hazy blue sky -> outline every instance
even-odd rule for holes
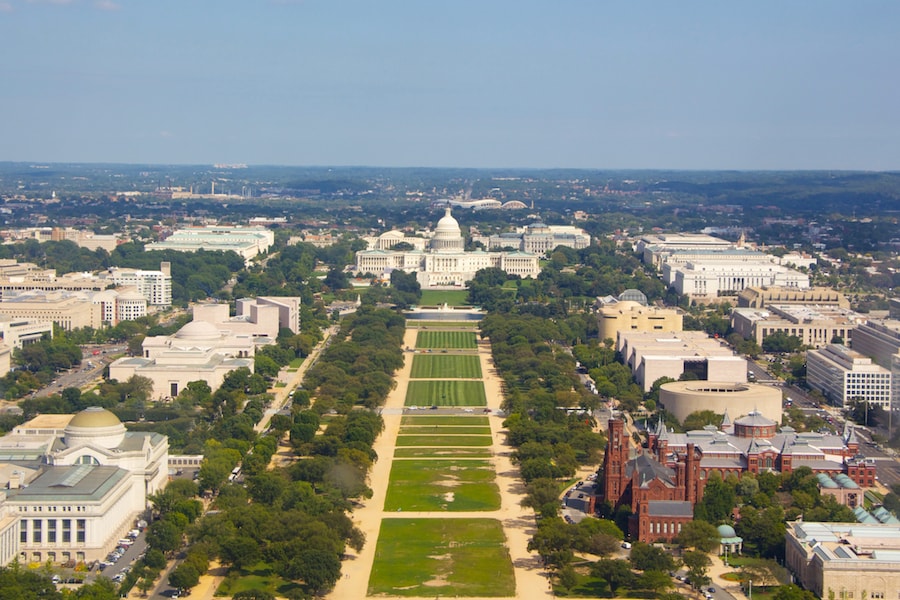
[[[733,169],[900,169],[900,2],[836,1],[531,1],[151,0],[0,0],[0,160],[321,165]]]

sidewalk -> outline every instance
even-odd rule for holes
[[[737,571],[735,567],[725,565],[722,558],[718,556],[710,555],[712,563],[708,571],[708,575],[711,581],[710,586],[714,587],[718,590],[723,590],[728,593],[734,598],[738,600],[742,600],[745,596],[741,590],[740,583],[735,581],[730,581],[722,578],[722,575]]]

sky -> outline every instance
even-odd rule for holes
[[[900,170],[900,2],[857,0],[649,1],[409,0],[0,0],[0,161],[196,164],[228,163],[341,166],[641,169],[811,169]]]

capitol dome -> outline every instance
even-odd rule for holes
[[[440,251],[460,251],[464,249],[464,242],[459,224],[456,219],[452,217],[450,207],[445,209],[445,216],[440,219],[435,228],[435,232],[431,242],[431,248]]]
[[[216,326],[211,323],[200,321],[191,321],[182,327],[174,336],[178,340],[209,341],[216,340],[221,337],[221,333]]]
[[[69,422],[64,431],[65,443],[70,446],[90,441],[107,448],[117,447],[122,442],[126,431],[124,426],[115,414],[101,407],[89,407],[75,415]]]

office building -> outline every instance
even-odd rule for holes
[[[804,289],[777,287],[762,287],[750,286],[741,291],[737,297],[737,306],[741,308],[766,308],[769,304],[784,305],[800,305],[831,306],[846,309],[850,309],[850,303],[844,295],[833,289],[821,287],[812,287]]]
[[[688,296],[693,301],[716,301],[722,297],[735,296],[748,286],[761,287],[774,286],[801,289],[810,287],[808,275],[787,267],[769,262],[699,262],[663,263],[663,281],[680,294]]]
[[[698,380],[708,381],[742,383],[747,381],[747,365],[745,359],[737,355],[720,340],[712,338],[704,332],[691,331],[669,332],[619,330],[617,349],[644,392],[650,391],[654,382],[663,376],[678,380],[686,371],[692,373]]]
[[[13,348],[20,349],[25,345],[42,339],[45,335],[52,338],[53,334],[53,324],[50,320],[45,321],[41,321],[19,318],[14,318],[7,315],[0,315],[0,337],[4,344]]]
[[[848,408],[854,401],[860,401],[889,410],[891,405],[892,383],[891,371],[873,362],[872,359],[841,344],[830,344],[821,350],[810,350],[807,354],[807,382],[811,387],[820,391],[832,404]]]
[[[26,292],[102,292],[113,286],[130,288],[146,297],[147,304],[162,308],[171,306],[172,298],[172,282],[169,262],[162,262],[160,270],[141,270],[113,267],[99,273],[77,272],[57,276],[54,270],[41,269],[30,263],[17,263],[13,261],[0,261],[0,300]]]
[[[818,348],[836,341],[848,343],[852,340],[857,327],[866,320],[864,316],[836,305],[784,304],[767,303],[765,308],[736,308],[732,310],[731,323],[733,330],[747,339],[755,340],[761,347],[765,338],[778,332],[798,338],[803,345]]]
[[[199,250],[212,251],[234,251],[245,259],[245,263],[249,265],[251,259],[268,250],[274,243],[274,231],[263,227],[242,227],[204,226],[177,230],[164,240],[146,245],[144,251],[165,250],[171,250],[181,252],[195,252]]]
[[[881,523],[825,523],[797,521],[788,524],[786,535],[785,563],[798,583],[821,599],[850,600],[886,600],[900,597],[900,525]]]
[[[854,332],[852,347],[862,355],[870,357],[877,364],[891,372],[892,387],[891,402],[893,410],[900,410],[900,320],[885,320],[883,321],[869,321],[858,325]]]
[[[591,236],[581,228],[567,225],[547,225],[541,222],[536,222],[526,226],[518,228],[513,232],[504,233],[487,236],[473,236],[473,242],[481,242],[488,250],[508,248],[534,254],[544,255],[560,246],[566,247],[578,250],[589,247],[591,243]]]
[[[43,293],[37,291],[4,298],[0,302],[0,314],[15,320],[52,321],[67,331],[85,327],[100,328],[103,323],[103,310],[101,305],[74,293],[60,291]]]

